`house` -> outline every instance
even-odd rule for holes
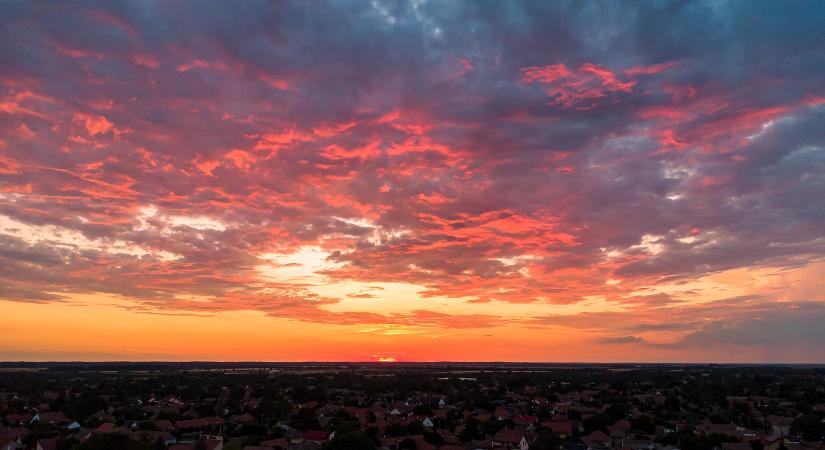
[[[363,421],[369,416],[369,412],[366,408],[348,407],[344,407],[343,410],[350,416],[359,420],[359,421]]]
[[[588,446],[586,444],[570,441],[564,441],[561,446],[562,450],[587,450]]]
[[[167,450],[193,450],[194,448],[194,444],[186,443],[182,443],[180,444],[174,444],[170,446],[169,446]]]
[[[30,423],[40,422],[52,424],[57,425],[64,424],[69,422],[69,419],[60,411],[55,412],[39,412],[32,417]]]
[[[766,418],[771,427],[771,431],[773,435],[787,436],[790,434],[790,430],[794,420],[792,417],[787,417],[774,415],[770,415]]]
[[[746,442],[742,442],[738,443],[723,443],[721,447],[722,450],[751,450],[752,448],[750,444]]]
[[[496,433],[491,440],[490,444],[491,448],[515,449],[524,450],[529,450],[529,442],[525,433],[523,433],[504,428]]]
[[[582,431],[582,426],[580,422],[574,420],[559,418],[554,418],[541,423],[541,427],[547,428],[562,437],[570,436],[575,432]]]
[[[90,419],[93,419],[102,422],[114,422],[115,420],[114,416],[109,412],[100,410],[102,411],[98,411],[90,416]]]
[[[603,432],[597,430],[581,439],[584,444],[586,444],[588,449],[606,449],[611,447],[611,438]]]
[[[58,437],[51,437],[53,438],[42,439],[38,440],[36,444],[35,450],[57,450]]]
[[[328,439],[329,435],[326,431],[316,430],[309,430],[303,434],[303,440],[305,441],[320,444],[324,442]]]
[[[495,410],[493,415],[499,420],[508,419],[512,416],[511,412],[505,408],[500,406],[495,409]]]
[[[153,430],[139,430],[139,431],[131,433],[130,436],[135,441],[155,443],[162,443],[166,446],[177,443],[177,439],[171,434],[166,432]]]
[[[29,431],[28,429],[21,427],[11,428],[6,429],[0,433],[0,450],[17,450],[25,448],[24,447],[22,440],[28,435]]]
[[[6,416],[6,419],[9,425],[16,426],[25,423],[30,422],[33,416],[30,414],[25,414],[13,413]]]
[[[260,446],[264,448],[276,448],[287,449],[289,443],[287,439],[283,438],[276,438],[278,439],[273,439],[262,441],[260,442]]]
[[[193,450],[196,448],[196,444],[202,444],[206,450],[223,450],[223,436],[218,436],[202,435],[196,443],[183,443],[173,444],[168,447],[167,450]]]
[[[516,426],[521,427],[528,428],[535,424],[538,420],[537,416],[529,415],[519,415],[512,418]]]
[[[718,434],[738,439],[754,440],[758,438],[757,434],[753,431],[734,424],[719,424],[706,423],[697,425],[695,430],[697,434],[704,434],[705,436],[709,436],[713,434]]]
[[[399,443],[401,442],[402,438],[398,437],[380,437],[380,447],[383,449],[394,449],[398,448]]]
[[[103,423],[94,430],[95,433],[104,434],[113,432],[116,426],[112,423]]]
[[[286,426],[281,427],[283,435],[283,438],[287,439],[291,443],[298,443],[303,440],[304,433],[294,428]]]
[[[198,441],[204,443],[206,450],[223,450],[223,436],[202,435]]]
[[[423,435],[416,435],[412,437],[416,447],[416,450],[436,450],[436,447],[424,440]]]
[[[178,430],[187,431],[195,431],[213,427],[219,426],[224,424],[224,420],[218,417],[207,417],[205,418],[200,418],[181,420],[175,422],[175,426]]]
[[[649,440],[625,440],[623,447],[628,448],[634,450],[652,450],[656,447],[653,442]],[[748,450],[750,447],[748,444]]]
[[[618,429],[614,429],[609,431],[609,436],[613,441],[614,445],[620,447],[624,447],[624,441],[627,436],[624,430]]]
[[[0,450],[19,450],[24,449],[24,445],[22,444],[22,440],[18,439],[14,439],[8,440],[0,436]]]
[[[460,438],[454,434],[446,430],[438,430],[437,432],[441,437],[445,446],[448,445],[452,445],[457,446],[461,444]]]
[[[617,431],[621,432],[623,434],[627,434],[630,430],[632,426],[630,422],[626,419],[622,419],[607,427],[610,432]]]
[[[174,432],[174,427],[171,422],[172,421],[166,420],[158,420],[154,422],[154,424],[155,428],[160,431],[170,432]]]
[[[43,395],[43,399],[50,402],[56,401],[61,396],[62,392],[58,390],[52,390],[50,391],[45,391]]]
[[[251,423],[256,422],[256,418],[248,412],[240,415],[234,415],[230,416],[229,421],[231,423],[240,423],[238,424]]]

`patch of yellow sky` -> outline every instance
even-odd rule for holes
[[[139,305],[127,299],[101,294],[97,295],[74,295],[67,301],[46,304],[3,301],[4,337],[0,346],[0,359],[77,360],[275,360],[361,361],[393,358],[399,360],[448,360],[537,359],[537,346],[529,342],[544,342],[544,332],[536,329],[521,330],[507,327],[479,330],[466,329],[455,335],[446,334],[438,337],[409,334],[391,334],[377,335],[363,332],[364,326],[319,324],[268,316],[257,311],[229,311],[206,315],[194,315],[183,312],[152,312],[130,309]],[[566,340],[560,336],[554,336],[560,343]],[[575,357],[571,351],[567,358]]]
[[[687,282],[664,283],[646,288],[645,291],[630,295],[647,295],[661,293],[677,296],[694,304],[708,303],[739,296],[754,295],[766,296],[773,301],[825,301],[823,276],[825,276],[825,261],[817,261],[797,267],[785,268],[765,266],[746,268],[737,268],[723,271]]]
[[[264,280],[307,285],[316,294],[340,299],[339,303],[322,306],[332,312],[363,312],[402,316],[419,309],[454,315],[484,315],[502,318],[501,325],[486,328],[432,327],[399,324],[369,325],[339,325],[312,323],[270,316],[258,311],[231,311],[203,314],[180,311],[148,310],[137,301],[108,294],[73,294],[66,301],[49,303],[1,302],[4,319],[3,339],[0,343],[0,359],[79,360],[273,360],[296,361],[432,360],[611,361],[656,359],[662,350],[640,349],[631,357],[615,350],[620,347],[593,344],[600,335],[592,330],[562,326],[526,327],[510,324],[506,320],[548,315],[573,315],[585,312],[628,312],[625,305],[594,296],[570,305],[489,303],[472,303],[470,298],[421,297],[422,287],[406,283],[366,283],[355,281],[330,281],[321,272],[332,267],[324,250],[314,247],[306,247],[291,255],[263,254],[259,272]],[[704,277],[691,282],[663,284],[649,287],[638,294],[664,293],[697,304],[748,294],[781,294],[795,301],[799,295],[823,295],[810,280],[819,280],[825,271],[825,263],[821,262],[785,271],[773,268],[735,269]],[[793,292],[787,293],[788,284],[795,286]],[[366,293],[374,297],[357,297]]]

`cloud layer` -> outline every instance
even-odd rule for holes
[[[89,293],[123,296],[147,311],[221,312],[245,309],[307,322],[388,327],[452,328],[589,326],[582,337],[603,345],[656,346],[682,352],[706,344],[799,348],[800,359],[825,359],[812,343],[823,339],[811,318],[823,319],[820,260],[825,256],[825,26],[823,3],[801,2],[791,8],[771,2],[672,2],[655,3],[503,2],[329,2],[322,5],[299,2],[181,2],[50,4],[8,2],[0,24],[0,298],[12,301],[50,303]],[[756,270],[766,279],[799,270],[795,285],[717,296],[707,279]],[[509,305],[531,305],[527,314],[509,315]]]

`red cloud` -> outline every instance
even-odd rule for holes
[[[114,128],[113,124],[105,117],[101,115],[97,115],[80,113],[74,113],[74,121],[81,123],[90,136],[95,136],[107,133]]]
[[[681,63],[677,61],[668,62],[645,66],[637,66],[629,68],[624,70],[625,75],[632,77],[643,75],[655,75],[675,67]]]
[[[590,63],[585,63],[575,71],[571,71],[563,64],[559,64],[543,66],[533,66],[522,68],[522,82],[526,84],[540,83],[547,86],[547,95],[553,99],[553,103],[560,105],[566,108],[581,109],[591,109],[597,100],[615,93],[631,93],[636,81],[620,81],[615,73],[603,67]]]

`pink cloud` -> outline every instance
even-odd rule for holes
[[[95,136],[104,134],[114,129],[114,125],[105,117],[106,116],[80,113],[74,113],[74,120],[82,125],[90,136]]]
[[[552,103],[568,108],[579,109],[589,109],[594,107],[595,102],[611,94],[632,92],[635,81],[621,81],[614,72],[592,63],[584,63],[576,71],[572,71],[563,64],[558,64],[543,66],[533,66],[522,68],[522,82],[526,84],[532,84],[536,83],[546,85],[547,95],[552,98]]]

